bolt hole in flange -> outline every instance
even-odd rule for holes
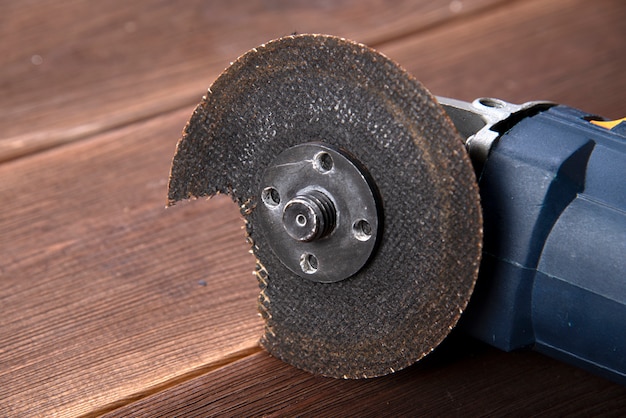
[[[375,248],[382,214],[379,195],[374,183],[366,169],[347,152],[320,142],[314,142],[297,145],[282,151],[265,171],[261,180],[260,195],[263,205],[259,205],[258,223],[273,252],[283,264],[298,276],[314,281],[329,283],[345,279],[355,274],[367,263]]]
[[[361,219],[353,223],[353,231],[354,237],[360,241],[368,241],[372,236],[372,229],[370,224],[367,220]]]
[[[305,274],[314,274],[318,269],[318,260],[316,256],[312,254],[306,253],[301,255],[300,260],[300,266],[302,270]]]
[[[319,152],[314,159],[314,165],[315,169],[322,173],[326,173],[332,170],[333,166],[333,160],[331,156],[326,152]]]
[[[267,206],[271,208],[275,208],[279,205],[281,201],[279,191],[272,187],[266,187],[262,192],[262,200],[265,204]]]

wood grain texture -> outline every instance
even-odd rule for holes
[[[381,0],[356,1],[352,0],[307,2],[283,0],[234,2],[193,0],[164,2],[155,0],[131,2],[116,0],[104,2],[74,1],[17,1],[4,3],[0,15],[0,67],[2,71],[0,82],[0,161],[75,140],[197,102],[213,80],[230,62],[249,49],[271,39],[295,32],[329,33],[372,44],[395,38],[483,8],[503,0],[467,0],[451,8],[449,0],[425,1],[405,0],[394,2],[393,7]]]
[[[626,114],[626,27],[626,5],[620,0],[602,0],[592,3],[582,0],[512,2],[486,13],[452,24],[439,27],[420,35],[381,46],[381,50],[402,64],[436,95],[470,101],[478,97],[496,97],[515,103],[536,100],[551,100],[610,118],[620,118]]]
[[[498,416],[506,415],[529,416],[573,415],[596,416],[618,416],[620,410],[626,408],[626,389],[580,371],[572,367],[566,367],[536,353],[503,353],[458,335],[452,337],[430,357],[410,368],[381,378],[365,380],[340,380],[314,376],[291,367],[263,353],[256,354],[211,373],[194,379],[112,412],[107,418],[121,417],[187,416],[192,417],[231,416],[347,416],[369,417],[392,416]],[[456,369],[454,374],[449,373],[450,368]]]
[[[0,323],[0,416],[22,416],[30,414],[73,416],[101,409],[184,376],[207,370],[228,360],[255,350],[262,326],[256,310],[257,285],[252,275],[254,260],[248,252],[238,208],[226,197],[180,205],[174,209],[165,210],[166,179],[176,139],[189,111],[176,113],[93,139],[72,147],[0,165],[0,194],[3,198],[3,211],[0,217],[0,302],[3,312]]]
[[[441,355],[439,359],[387,378],[361,382],[327,380],[304,374],[257,351],[262,326],[256,312],[257,285],[250,273],[255,265],[246,245],[237,208],[226,198],[191,202],[165,210],[166,182],[174,146],[194,105],[220,70],[243,51],[275,36],[295,31],[329,31],[373,44],[415,74],[433,93],[469,100],[486,94],[517,102],[547,98],[610,117],[626,115],[626,67],[625,4],[618,0],[509,1],[488,9],[489,2],[462,2],[466,15],[449,21],[456,2],[405,2],[389,10],[379,2],[338,2],[319,10],[304,3],[249,3],[205,14],[200,2],[181,7],[178,3],[124,2],[4,2],[0,16],[0,80],[0,160],[32,154],[0,165],[0,238],[0,416],[72,416],[112,412],[152,416],[177,412],[182,415],[297,414],[373,415],[390,414],[540,414],[623,415],[625,395],[620,387],[533,353],[507,354],[473,345],[466,354]],[[33,154],[34,150],[83,138],[73,144]]]

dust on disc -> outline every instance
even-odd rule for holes
[[[281,38],[247,52],[220,75],[194,112],[183,133],[173,161],[168,196],[170,204],[182,199],[228,192],[240,206],[258,264],[257,273],[260,287],[259,308],[266,325],[261,344],[273,355],[300,368],[326,376],[354,378],[380,376],[407,367],[433,350],[452,329],[469,300],[477,275],[481,252],[482,226],[479,196],[474,173],[463,143],[442,108],[419,82],[385,56],[363,45],[335,37],[319,35],[304,35]],[[377,250],[365,267],[352,277],[336,283],[320,283],[302,279],[283,266],[256,225],[262,174],[274,157],[293,145],[318,141],[347,150],[367,168],[380,193],[384,213],[382,233]],[[209,241],[212,231],[205,231]]]

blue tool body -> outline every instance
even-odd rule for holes
[[[565,106],[553,106],[523,118],[505,131],[491,147],[478,175],[484,221],[484,243],[483,258],[475,291],[460,326],[474,336],[505,351],[530,347],[554,357],[589,370],[626,385],[626,121],[611,129],[591,124],[589,114]]]

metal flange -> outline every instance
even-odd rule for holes
[[[300,277],[310,280],[327,283],[340,281],[357,273],[366,263],[374,250],[381,223],[379,219],[380,212],[376,189],[370,176],[358,162],[346,152],[322,143],[305,143],[287,149],[280,154],[264,172],[260,189],[260,226],[268,237],[272,250],[285,266]]]

